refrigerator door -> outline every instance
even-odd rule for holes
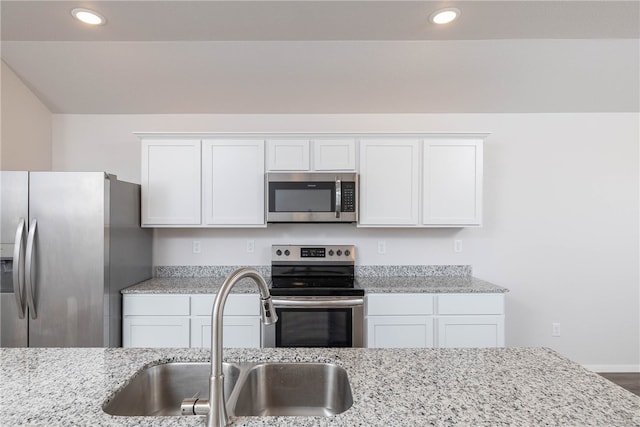
[[[140,185],[116,180],[114,177],[110,182],[110,228],[109,238],[110,260],[108,294],[105,298],[108,308],[105,312],[105,336],[109,336],[108,345],[112,347],[122,346],[122,289],[152,277],[152,241],[153,229],[140,228]]]
[[[26,347],[28,343],[28,320],[26,314],[26,296],[24,286],[24,250],[26,243],[26,230],[20,227],[25,227],[28,216],[28,172],[15,172],[1,171],[0,176],[0,272],[0,347]]]
[[[31,266],[25,271],[27,285],[31,284],[35,313],[30,313],[29,326],[29,347],[100,347],[108,345],[104,324],[105,298],[109,258],[108,221],[109,181],[103,172],[30,172],[29,210],[29,224],[38,223],[28,237],[32,244],[26,254],[26,265]]]

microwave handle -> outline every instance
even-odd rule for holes
[[[340,218],[341,206],[341,180],[337,177],[336,176],[335,183],[335,187],[336,191],[335,195],[336,199],[335,206],[335,216],[336,218]]]

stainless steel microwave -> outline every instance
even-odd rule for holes
[[[268,173],[266,180],[266,190],[267,222],[357,222],[358,216],[358,178],[356,173]]]

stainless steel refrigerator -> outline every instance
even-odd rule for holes
[[[0,173],[1,205],[0,251],[1,259],[0,347],[108,347],[121,346],[121,289],[152,277],[152,230],[140,228],[140,185],[120,181],[104,172],[14,172],[4,171]]]

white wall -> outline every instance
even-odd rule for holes
[[[359,229],[349,225],[277,225],[264,229],[228,230],[155,230],[154,265],[268,264],[270,244],[323,241],[357,244],[359,264],[471,264],[475,276],[507,287],[507,345],[512,346],[549,346],[573,359],[601,370],[640,370],[639,134],[639,115],[628,113],[586,114],[299,115],[149,115],[54,115],[54,169],[106,170],[117,174],[123,179],[139,182],[139,142],[132,131],[463,131],[492,132],[485,145],[484,224],[483,228],[402,230]],[[382,238],[387,244],[387,255],[378,255],[375,243]],[[202,241],[202,254],[191,254],[191,242],[196,239]],[[551,323],[561,322],[561,337],[551,337]],[[463,253],[453,253],[453,238],[463,240]],[[255,254],[246,253],[246,239],[255,239]]]
[[[52,114],[47,108],[6,64],[2,60],[0,72],[1,81],[0,88],[1,105],[0,114],[1,119],[0,154],[0,170],[50,170],[52,163]]]

